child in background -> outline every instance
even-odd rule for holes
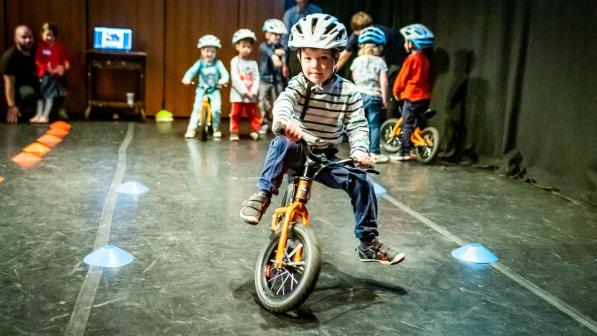
[[[347,36],[345,27],[336,18],[326,14],[310,14],[297,22],[292,28],[289,40],[289,47],[297,51],[301,64],[302,72],[290,80],[286,89],[280,95],[274,106],[274,114],[275,124],[283,125],[285,134],[276,136],[270,144],[263,169],[257,186],[258,190],[245,202],[239,216],[249,224],[257,225],[271,202],[271,194],[278,194],[284,174],[291,169],[295,171],[301,167],[302,143],[297,142],[303,139],[304,134],[319,138],[322,142],[309,144],[317,154],[325,155],[329,160],[336,160],[336,154],[346,132],[348,137],[351,155],[360,166],[370,166],[372,162],[368,152],[369,140],[367,121],[365,117],[361,98],[354,84],[336,74],[334,70],[341,50],[346,46]],[[343,166],[337,166],[321,170],[315,180],[331,188],[342,189],[350,195],[356,222],[354,234],[361,241],[357,248],[360,261],[376,261],[386,265],[396,264],[404,258],[404,253],[396,253],[382,243],[378,236],[377,223],[377,202],[373,186],[365,171]]]
[[[287,29],[283,22],[277,19],[269,19],[265,21],[262,29],[265,33],[266,42],[261,43],[259,49],[260,53],[259,70],[260,75],[259,98],[259,107],[261,111],[262,121],[261,129],[259,133],[265,135],[271,127],[272,121],[272,108],[275,101],[283,88],[283,74],[287,72],[285,62],[285,51],[283,46],[280,42],[281,36],[287,33]]]
[[[403,120],[400,137],[401,141],[401,148],[398,154],[389,156],[392,161],[400,161],[411,160],[414,155],[411,155],[412,145],[410,138],[416,124],[418,116],[422,114],[429,106],[431,95],[431,87],[429,79],[430,64],[428,58],[423,51],[424,48],[432,48],[434,40],[434,35],[428,28],[421,24],[412,24],[400,29],[400,32],[403,36],[405,40],[404,45],[405,50],[410,53],[404,62],[398,76],[395,81],[393,88],[393,94],[396,100],[403,100],[402,111]]]
[[[370,144],[369,150],[375,163],[386,163],[390,159],[385,155],[381,154],[380,149],[380,134],[379,132],[382,120],[382,110],[387,107],[388,76],[387,75],[388,69],[384,60],[379,56],[386,41],[385,35],[382,30],[376,27],[371,26],[362,30],[358,37],[359,51],[359,55],[353,62],[350,68],[356,88],[361,94],[365,111],[369,126]]]
[[[40,79],[40,91],[42,99],[38,100],[36,115],[29,121],[32,123],[48,123],[49,119],[49,115],[53,107],[54,99],[65,96],[66,92],[62,82],[62,78],[66,71],[70,69],[70,65],[64,48],[56,39],[58,36],[58,31],[56,25],[49,23],[43,23],[41,31],[41,38],[36,51],[35,60],[37,68],[37,75]]]
[[[230,117],[230,141],[239,141],[239,122],[243,109],[250,121],[251,127],[250,137],[254,140],[258,140],[260,127],[261,119],[257,112],[257,98],[260,80],[257,62],[249,58],[254,44],[256,41],[256,35],[249,29],[240,29],[233,34],[232,42],[238,54],[231,61],[231,81],[232,85],[230,93],[230,99],[232,106]]]
[[[185,134],[185,138],[194,138],[198,124],[200,111],[205,94],[209,95],[212,114],[213,137],[217,139],[221,138],[221,131],[219,130],[221,109],[221,93],[220,87],[227,84],[229,80],[229,75],[222,62],[216,58],[217,48],[221,48],[221,44],[219,39],[212,35],[204,35],[199,39],[197,47],[200,49],[201,57],[192,67],[187,70],[182,80],[182,84],[189,85],[197,74],[199,77],[193,109],[189,123]]]

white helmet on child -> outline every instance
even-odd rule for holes
[[[235,44],[244,39],[249,39],[253,40],[254,43],[257,39],[255,35],[251,30],[247,29],[238,29],[233,35],[232,39],[232,43]]]
[[[292,27],[288,42],[290,49],[307,48],[332,49],[343,50],[346,46],[348,38],[345,26],[334,17],[330,15],[317,13],[308,15],[301,19]]]
[[[418,50],[419,49],[428,48],[433,46],[434,40],[434,36],[432,32],[425,26],[421,24],[411,24],[400,29],[400,33],[403,35],[404,39],[412,42]]]
[[[265,32],[273,33],[281,35],[289,34],[287,28],[283,22],[281,20],[277,19],[267,19],[264,23],[262,29]]]
[[[212,35],[203,35],[198,41],[198,45],[196,46],[200,49],[206,47],[211,47],[220,48],[222,47],[220,41],[216,36]]]

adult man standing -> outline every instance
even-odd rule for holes
[[[316,5],[310,4],[308,0],[296,0],[296,5],[288,9],[283,16],[283,21],[289,31],[300,19],[310,14],[318,13],[322,13],[322,9]],[[291,51],[288,47],[288,35],[282,35],[282,44],[287,51],[287,63],[290,74],[290,78],[301,72],[301,68],[300,63],[297,57],[296,51]]]
[[[5,87],[5,95],[7,103],[7,123],[16,123],[21,115],[23,109],[29,104],[37,100],[39,89],[39,81],[35,74],[36,69],[35,60],[35,54],[33,50],[34,42],[33,35],[29,27],[24,25],[16,26],[14,37],[15,45],[9,49],[3,54],[1,64],[1,71],[3,75]]]

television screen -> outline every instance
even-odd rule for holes
[[[94,49],[104,49],[119,50],[130,51],[132,48],[132,30],[127,28],[96,27],[94,27]]]

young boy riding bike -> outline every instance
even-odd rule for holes
[[[293,26],[289,38],[289,47],[296,50],[301,64],[302,72],[290,80],[287,87],[280,95],[273,106],[274,125],[281,124],[284,130],[284,135],[277,135],[270,144],[263,169],[257,186],[259,190],[245,202],[240,214],[241,218],[246,222],[254,225],[258,224],[271,201],[272,194],[278,194],[284,173],[300,167],[302,151],[298,142],[303,138],[303,133],[318,138],[323,142],[307,144],[313,147],[313,151],[333,160],[345,131],[348,135],[351,151],[351,155],[360,166],[369,167],[373,162],[368,152],[369,144],[369,132],[361,97],[354,84],[335,74],[335,67],[340,51],[346,46],[347,36],[345,27],[336,18],[326,14],[312,14],[305,17]],[[373,186],[367,178],[366,172],[344,167],[333,167],[322,171],[317,177],[317,181],[331,188],[345,190],[350,196],[356,221],[355,234],[360,241],[357,251],[360,261],[378,261],[384,264],[394,264],[404,259],[404,254],[395,252],[385,246],[378,237],[377,222],[377,202]]]

